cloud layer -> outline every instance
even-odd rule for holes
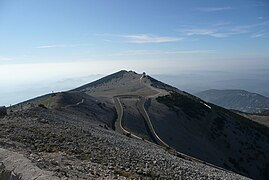
[[[174,42],[182,40],[182,38],[173,37],[163,36],[152,35],[144,34],[138,34],[134,35],[121,35],[121,37],[125,39],[127,42],[132,43],[163,43]]]
[[[263,22],[254,24],[244,25],[235,25],[231,23],[224,23],[214,24],[206,26],[205,25],[201,26],[194,27],[192,26],[181,28],[178,30],[181,34],[183,36],[208,36],[216,38],[224,38],[236,35],[247,34],[251,37],[260,37],[265,35],[267,31],[265,30],[269,24],[268,20]]]
[[[217,51],[213,50],[185,50],[171,51],[153,50],[128,50],[130,51],[125,51],[117,53],[111,54],[114,56],[132,56],[149,55],[164,55],[181,54],[205,54],[214,53]]]
[[[108,38],[112,38],[110,39],[104,39],[104,41],[108,42],[117,41],[121,41],[127,43],[134,43],[138,44],[151,43],[166,43],[177,42],[183,40],[183,38],[177,37],[168,36],[164,36],[149,34],[97,34],[97,36],[102,36]]]
[[[195,10],[203,12],[217,12],[222,11],[231,10],[234,8],[228,7],[203,7],[201,8],[195,8]]]

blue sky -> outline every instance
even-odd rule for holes
[[[175,74],[185,71],[205,70],[210,71],[216,70],[223,71],[247,71],[253,69],[263,69],[269,67],[269,2],[265,0],[169,0],[47,0],[0,0],[0,83],[8,85],[15,85],[51,79],[85,76],[92,74],[107,74],[122,69],[130,69],[157,74]]]
[[[0,7],[0,64],[59,62],[66,62],[100,60],[127,60],[131,59],[144,60],[154,59],[165,60],[199,59],[214,58],[243,58],[247,57],[258,58],[269,57],[269,1],[239,0],[212,1],[207,0],[185,1],[171,0],[167,1],[141,0],[132,1],[128,0],[113,0],[109,1],[103,0],[45,0],[0,0]]]

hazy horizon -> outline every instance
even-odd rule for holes
[[[181,90],[183,90],[193,94],[206,90],[211,89],[241,89],[260,94],[269,97],[269,84],[267,83],[269,80],[269,71],[263,74],[259,74],[260,71],[254,71],[249,74],[243,73],[239,73],[231,72],[227,73],[223,71],[204,71],[188,72],[186,71],[181,73],[175,74],[148,74],[151,76],[163,82],[171,85],[176,87]],[[63,78],[59,79],[53,79],[45,81],[37,81],[25,83],[9,85],[4,87],[1,92],[0,97],[0,104],[7,106],[16,104],[33,98],[47,94],[53,92],[59,92],[73,89],[82,85],[92,82],[110,74],[91,74],[87,76]],[[139,74],[145,71],[138,71]],[[125,69],[128,70],[133,70],[131,69]]]
[[[64,91],[94,80],[102,76],[124,69],[136,71],[140,73],[144,71],[160,80],[192,93],[212,88],[227,89],[243,89],[269,96],[268,80],[269,64],[269,2],[265,0],[235,0],[217,1],[209,0],[173,1],[148,0],[128,1],[118,0],[110,1],[100,0],[78,1],[64,0],[48,0],[44,1],[28,0],[1,0],[0,5],[0,105],[9,105],[53,91]]]

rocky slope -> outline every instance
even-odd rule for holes
[[[260,112],[266,109],[269,109],[269,98],[261,95],[260,94],[252,93],[247,91],[241,90],[219,90],[212,89],[195,94],[199,97],[204,100],[212,103],[226,108],[231,109],[237,110],[245,112],[252,113]]]
[[[8,115],[0,120],[0,145],[6,149],[18,152],[31,160],[40,169],[53,172],[55,176],[65,179],[124,179],[128,178],[143,179],[243,179],[247,176],[257,179],[266,179],[268,175],[268,162],[269,140],[268,129],[240,116],[212,104],[207,103],[187,93],[152,78],[144,74],[138,74],[132,71],[121,71],[67,92],[53,93],[30,100],[8,108]]]
[[[80,104],[76,107],[69,107],[66,109],[48,109],[41,107],[34,107],[26,110],[15,112],[0,120],[0,143],[3,148],[18,152],[28,158],[39,168],[53,173],[53,175],[62,179],[125,179],[129,178],[142,179],[177,179],[181,178],[188,179],[221,179],[225,178],[232,179],[244,179],[244,177],[199,163],[186,160],[175,156],[163,148],[159,146],[141,141],[119,134],[112,129],[107,127],[96,119],[90,118],[74,113],[74,108],[80,108]]]

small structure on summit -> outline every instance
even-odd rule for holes
[[[4,106],[0,106],[0,118],[2,118],[6,116],[7,114],[7,108]]]
[[[144,72],[143,71],[141,78],[140,76],[140,82],[145,76],[146,78],[146,73]]]

